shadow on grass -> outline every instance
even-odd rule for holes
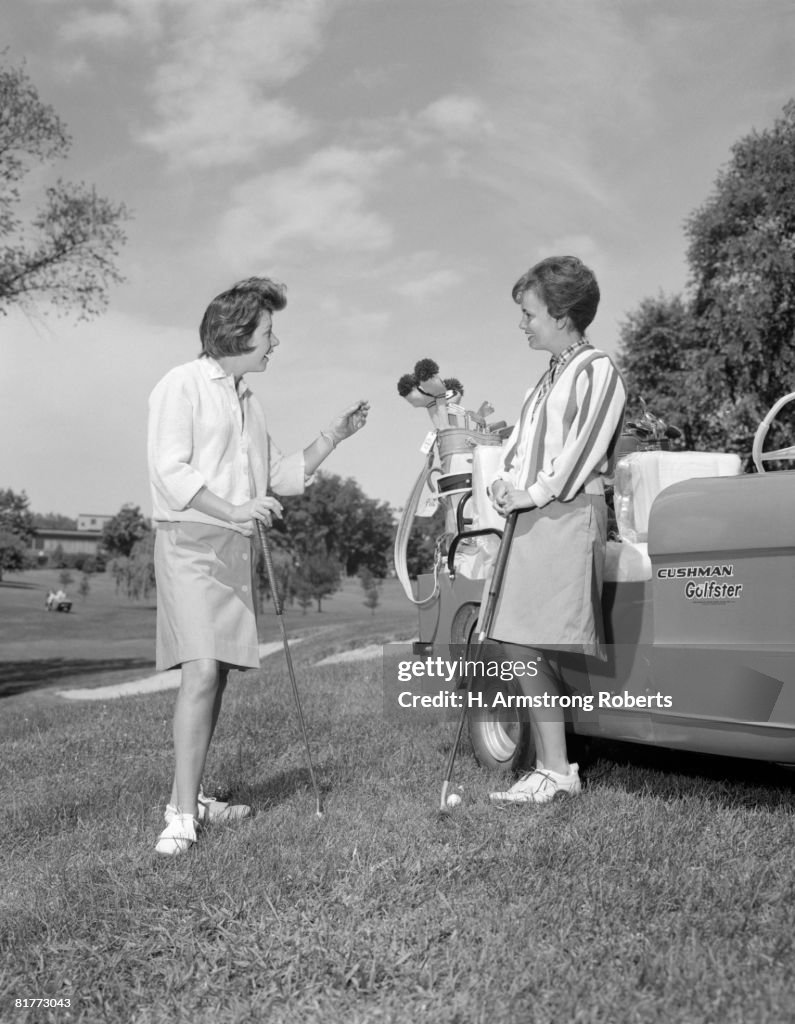
[[[253,805],[261,812],[288,800],[299,791],[307,791],[313,795],[311,776],[308,768],[292,768],[270,777],[263,782],[249,787],[248,791]],[[315,771],[322,797],[331,791],[331,787],[322,780],[323,766],[315,765]]]
[[[39,660],[11,661],[0,664],[0,698],[14,695],[49,686],[81,680],[90,685],[90,676],[100,674],[116,672],[130,672],[150,668],[154,669],[154,662],[150,659],[142,658],[90,659],[71,659],[53,658]]]
[[[38,584],[26,582],[17,582],[6,580],[0,580],[0,589],[40,590],[43,592],[45,588]]]
[[[704,782],[704,796],[729,806],[746,807],[778,807],[784,804],[792,805],[795,794],[795,766],[788,767],[768,762],[676,750],[617,741],[588,738],[577,743],[576,755],[580,760],[585,779],[591,783],[608,778],[623,767],[641,768],[657,774],[652,783],[645,772],[623,773],[619,786],[627,792],[646,792],[650,790],[661,799],[680,799],[685,792],[692,793],[692,782],[698,780]]]

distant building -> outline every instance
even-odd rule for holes
[[[36,529],[30,546],[40,554],[50,554],[60,546],[64,554],[76,554],[97,555],[101,548],[102,531],[104,526],[114,516],[105,515],[79,514],[76,530],[53,529],[42,527]]]
[[[81,532],[86,531],[102,531],[106,523],[115,517],[108,515],[100,515],[79,514],[77,521],[77,530]]]

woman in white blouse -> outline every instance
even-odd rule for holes
[[[273,314],[286,306],[285,287],[267,278],[249,278],[216,297],[207,308],[200,327],[201,356],[172,370],[155,386],[149,401],[148,458],[156,533],[155,562],[158,595],[156,657],[158,670],[181,666],[182,676],[174,714],[175,775],[165,815],[167,826],[158,839],[155,850],[168,856],[186,851],[195,843],[198,821],[247,817],[251,809],[205,799],[200,781],[230,668],[259,668],[257,633],[252,590],[252,541],[255,519],[268,525],[282,507],[270,491],[283,495],[300,494],[313,473],[339,442],[351,436],[366,423],[369,404],[362,400],[345,409],[306,449],[284,457],[270,440],[262,408],[244,381],[245,373],[264,371],[279,341],[273,331]]]
[[[490,794],[496,803],[544,803],[559,795],[580,793],[578,766],[567,761],[564,715],[554,697],[562,693],[558,659],[560,651],[575,651],[604,658],[601,604],[602,575],[606,542],[606,510],[603,481],[613,473],[616,446],[622,427],[626,395],[622,379],[608,355],[592,347],[584,335],[596,312],[601,294],[593,272],[573,256],[543,259],[517,281],[511,294],[522,310],[521,326],[531,350],[551,353],[549,368],[526,397],[521,414],[507,445],[502,472],[491,488],[493,504],[501,514],[519,513],[507,566],[489,634],[502,644],[510,661],[535,661],[538,674],[520,680],[526,696],[537,697],[531,719],[537,757],[536,765],[508,791]]]

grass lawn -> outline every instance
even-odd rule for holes
[[[0,583],[0,697],[48,686],[66,687],[100,685],[146,677],[154,673],[155,619],[155,600],[135,602],[115,593],[114,579],[107,573],[92,575],[86,600],[77,595],[76,584],[80,574],[72,571],[76,583],[69,589],[73,604],[70,613],[48,613],[43,605],[49,589],[58,589],[59,571],[46,569],[8,576]],[[336,634],[336,644],[356,645],[358,633],[377,639],[405,638],[416,634],[416,616],[396,579],[385,580],[380,589],[380,602],[373,615],[363,607],[363,592],[358,579],[346,580],[338,593],[323,601],[320,614],[314,605],[305,615],[297,606],[288,608],[284,617],[290,635],[297,637],[320,631]],[[260,638],[263,642],[281,639],[281,632],[270,602],[266,603],[260,622]]]
[[[499,1024],[511,1022],[782,1024],[793,1019],[795,982],[792,913],[795,896],[793,785],[780,770],[717,759],[660,757],[627,748],[595,746],[584,752],[584,796],[537,810],[492,808],[486,794],[507,780],[476,767],[464,748],[455,773],[465,800],[452,816],[440,818],[435,808],[455,723],[385,715],[379,661],[316,666],[329,651],[368,642],[391,620],[385,606],[372,617],[351,598],[350,612],[317,616],[324,628],[295,646],[294,658],[316,766],[326,796],[326,816],[317,820],[283,658],[266,660],[264,677],[252,672],[233,677],[206,773],[207,786],[228,789],[257,812],[247,824],[209,828],[191,853],[169,861],[153,853],[171,771],[171,693],[74,705],[47,689],[7,697],[1,702],[0,740],[5,818],[0,844],[0,1021],[237,1022]],[[71,1008],[15,1009],[14,999],[70,999]]]

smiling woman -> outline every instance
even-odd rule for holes
[[[491,493],[496,509],[503,515],[517,514],[505,574],[497,597],[489,637],[503,645],[510,659],[537,663],[538,675],[516,680],[526,696],[534,698],[547,693],[561,696],[560,650],[574,650],[602,658],[604,641],[600,600],[606,540],[606,510],[603,479],[611,474],[624,413],[625,393],[621,378],[608,355],[591,347],[584,334],[595,316],[601,294],[594,273],[574,256],[543,259],[517,281],[511,295],[523,310],[520,325],[531,349],[550,352],[550,366],[536,386],[528,391],[519,420],[507,443],[501,476],[492,483]],[[491,794],[495,803],[544,803],[559,795],[580,793],[578,766],[567,759],[563,713],[559,706],[531,715],[531,727],[537,755],[536,767],[507,791]]]
[[[252,580],[252,536],[256,524],[270,525],[272,515],[280,515],[281,505],[268,491],[285,495],[301,493],[316,469],[338,444],[365,425],[369,407],[365,400],[349,405],[306,449],[284,457],[271,441],[262,409],[243,379],[247,372],[263,372],[279,342],[273,331],[273,314],[286,306],[285,287],[267,278],[249,278],[213,299],[200,324],[202,351],[198,359],[171,370],[156,386],[150,398],[149,463],[156,531],[155,564],[157,583],[157,669],[183,668],[174,717],[175,774],[166,816],[167,826],[156,844],[157,852],[168,855],[184,852],[195,843],[197,822],[221,815],[227,819],[249,816],[249,807],[220,805],[205,800],[199,786],[230,668],[258,668],[259,660]]]

